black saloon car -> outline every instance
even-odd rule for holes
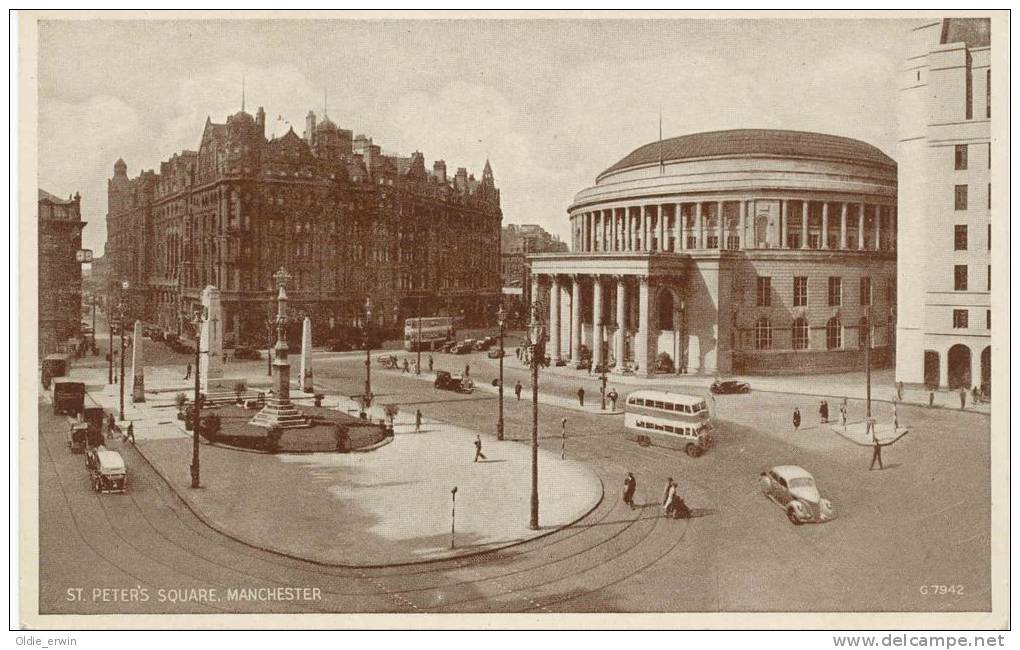
[[[715,380],[710,388],[711,392],[715,394],[745,394],[750,392],[750,387],[748,383],[732,380],[723,381]]]

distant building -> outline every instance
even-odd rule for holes
[[[242,110],[218,125],[207,118],[197,150],[180,152],[161,164],[158,174],[150,170],[129,179],[125,163],[118,159],[109,185],[108,240],[106,249],[112,281],[129,280],[130,315],[178,332],[190,333],[190,319],[204,286],[215,285],[221,290],[225,340],[229,343],[261,343],[266,337],[266,317],[275,311],[274,273],[282,266],[293,276],[288,289],[291,314],[311,316],[317,336],[326,337],[333,324],[360,325],[367,296],[372,298],[374,325],[389,329],[398,328],[401,319],[421,313],[462,316],[469,322],[490,321],[501,293],[497,251],[501,222],[500,197],[488,160],[479,180],[461,167],[450,177],[442,159],[427,169],[420,151],[408,157],[385,155],[370,137],[357,135],[309,112],[303,137],[293,132],[266,139],[266,114],[260,107],[254,117]]]
[[[896,379],[909,384],[955,388],[981,386],[990,390],[991,372],[991,143],[991,115],[990,20],[986,18],[956,18],[930,21],[911,32],[900,86],[899,109],[899,240],[909,245],[899,260],[898,328]]]
[[[78,194],[65,200],[40,189],[38,193],[38,246],[39,356],[66,350],[69,343],[76,344],[80,334],[82,295],[82,270],[77,254],[82,244],[82,230],[87,223],[81,219],[81,198]]]
[[[594,363],[611,362],[618,371],[630,367],[640,374],[684,372],[754,374],[841,372],[862,369],[868,344],[874,366],[892,364],[896,285],[896,163],[883,152],[866,143],[844,137],[797,131],[743,129],[686,135],[643,145],[598,175],[594,185],[578,193],[569,209],[573,252],[531,255],[532,298],[545,304],[552,359],[578,361],[591,349]]]
[[[517,319],[527,318],[530,292],[530,274],[528,269],[527,256],[532,253],[540,253],[565,252],[569,250],[567,244],[538,225],[534,224],[509,224],[503,227],[501,235],[501,273],[506,309],[511,309],[518,314]]]

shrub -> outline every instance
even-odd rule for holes
[[[395,404],[386,404],[384,408],[384,412],[386,416],[390,420],[390,425],[392,428],[395,418],[399,412],[399,407]]]
[[[656,358],[656,370],[663,371],[672,371],[674,367],[672,358],[667,352],[660,352]]]
[[[183,411],[184,407],[189,401],[187,396],[184,392],[180,392],[175,395],[175,404],[179,412]]]
[[[210,414],[201,418],[201,428],[200,432],[207,440],[214,441],[221,429],[222,424],[220,415],[215,414]]]

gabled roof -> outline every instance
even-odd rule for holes
[[[46,201],[54,204],[63,205],[69,205],[74,203],[74,201],[70,199],[62,199],[40,188],[38,191],[38,201]]]

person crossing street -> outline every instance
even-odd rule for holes
[[[480,435],[476,435],[476,440],[474,441],[474,445],[476,450],[474,462],[478,462],[479,458],[483,460],[487,460],[486,456],[482,452],[482,443],[480,439]]]

